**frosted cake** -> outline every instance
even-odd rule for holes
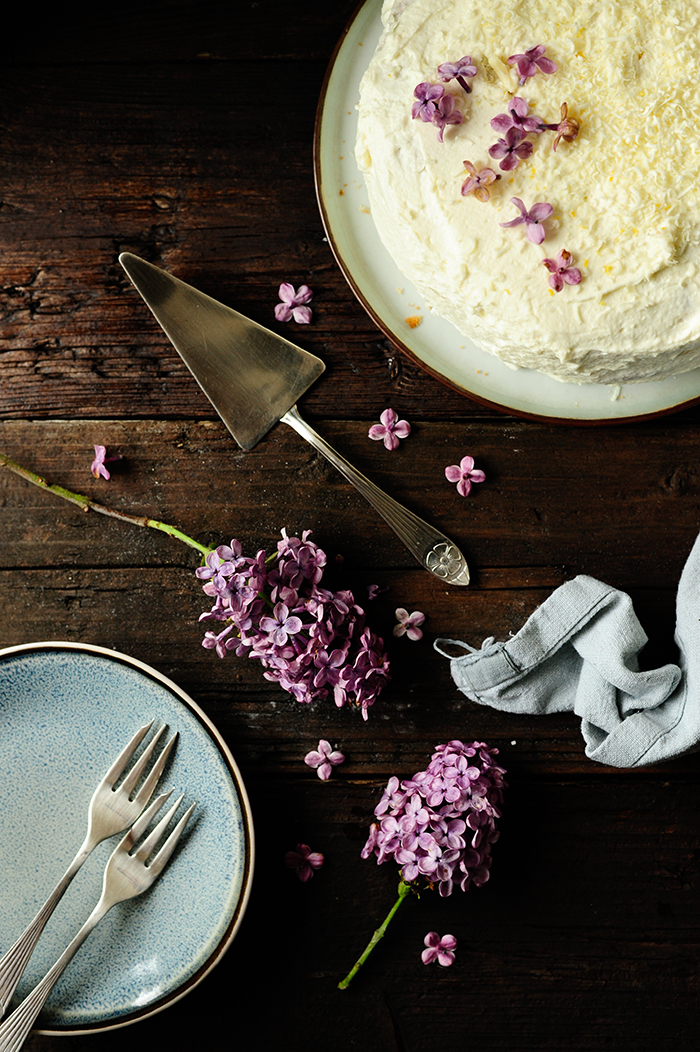
[[[513,366],[538,370],[562,381],[611,384],[659,380],[700,365],[700,138],[694,128],[700,109],[699,45],[700,3],[648,0],[487,0],[386,0],[382,12],[384,32],[361,83],[356,157],[367,186],[372,217],[387,251],[434,311],[486,350]]]

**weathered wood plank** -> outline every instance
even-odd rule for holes
[[[695,461],[696,430],[691,422],[673,421],[622,429],[584,431],[498,421],[440,423],[419,422],[400,450],[392,453],[366,438],[370,420],[351,422],[317,420],[320,432],[378,485],[463,545],[474,570],[474,586],[466,592],[448,590],[456,607],[470,605],[476,589],[515,588],[512,631],[523,612],[516,591],[528,582],[545,589],[581,572],[626,589],[674,588],[700,523],[700,480]],[[144,514],[174,524],[201,541],[216,544],[234,534],[250,550],[269,545],[283,526],[294,531],[312,528],[316,541],[351,571],[367,571],[379,579],[387,571],[417,565],[390,529],[340,475],[284,424],[277,426],[252,452],[241,452],[219,422],[93,420],[77,423],[8,421],[0,424],[0,450],[53,481],[134,514]],[[184,559],[182,550],[169,543],[119,523],[97,521],[1,470],[0,487],[6,524],[3,565],[71,565],[79,549],[67,539],[89,545],[94,565]],[[444,477],[444,467],[470,452],[488,476],[465,500]],[[126,458],[109,483],[91,478],[92,443],[100,441]],[[445,590],[429,575],[420,574],[416,601],[434,603]]]

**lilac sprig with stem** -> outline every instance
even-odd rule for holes
[[[358,706],[364,719],[389,678],[389,665],[382,641],[366,624],[365,613],[349,590],[333,591],[323,587],[322,580],[327,560],[325,552],[309,539],[310,531],[304,531],[301,537],[288,536],[284,529],[275,552],[258,551],[255,557],[243,556],[240,542],[235,539],[211,552],[196,573],[203,582],[204,593],[214,600],[212,608],[201,615],[200,620],[214,620],[224,625],[218,631],[206,631],[202,645],[224,658],[229,652],[259,660],[265,678],[278,684],[302,704],[332,695],[337,707]]]
[[[219,633],[207,633],[203,645],[223,656],[231,650],[260,660],[267,680],[276,681],[301,702],[333,694],[336,706],[357,705],[364,718],[389,678],[389,665],[382,641],[366,624],[365,615],[350,591],[333,591],[321,585],[327,555],[303,533],[302,538],[288,537],[285,530],[275,552],[268,555],[260,550],[254,558],[244,557],[239,541],[211,549],[168,523],[109,507],[42,477],[0,452],[0,465],[30,483],[80,508],[85,513],[94,512],[129,524],[159,530],[199,552],[204,562],[195,572],[215,605],[199,619],[211,618],[225,624]]]
[[[378,865],[390,860],[399,864],[398,897],[388,914],[346,977],[338,984],[340,989],[346,988],[384,935],[391,920],[409,894],[436,888],[442,897],[448,897],[458,887],[464,892],[471,886],[482,886],[489,878],[492,845],[499,838],[495,820],[500,818],[505,770],[493,761],[498,751],[481,742],[465,744],[457,739],[435,747],[428,767],[404,782],[395,776],[390,778],[374,813],[376,818],[361,854],[364,859],[376,855]]]

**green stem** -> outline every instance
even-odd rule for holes
[[[60,497],[65,500],[78,506],[85,512],[93,511],[131,524],[158,530],[181,541],[206,556],[212,549],[201,544],[185,534],[174,526],[143,516],[136,516],[107,507],[81,494],[76,493],[56,484],[50,484],[47,480],[23,467],[0,452],[0,464],[27,481]]]
[[[384,935],[391,920],[403,901],[410,892],[414,891],[414,888],[403,880],[400,880],[398,888],[398,898],[380,927],[375,931],[367,946],[350,971],[347,975],[338,985],[338,989],[346,989],[349,984],[374,948]]]

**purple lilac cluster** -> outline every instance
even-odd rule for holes
[[[307,703],[333,694],[336,706],[357,705],[365,718],[388,679],[389,667],[382,640],[365,623],[364,610],[355,602],[352,591],[332,591],[321,586],[327,560],[325,552],[309,539],[309,530],[300,537],[289,537],[284,529],[275,554],[268,556],[263,549],[253,558],[243,556],[241,543],[235,539],[207,554],[205,564],[196,571],[206,594],[214,599],[213,607],[199,617],[225,623],[220,632],[206,631],[202,644],[223,658],[228,652],[259,659],[266,679],[277,682],[299,702]]]
[[[492,845],[497,839],[496,820],[500,815],[505,771],[492,760],[498,751],[479,741],[466,745],[457,739],[436,747],[427,769],[402,782],[396,776],[390,779],[375,812],[379,821],[372,824],[369,837],[362,851],[363,859],[375,854],[379,865],[390,858],[398,863],[403,881],[412,882],[422,878],[430,886],[437,885],[440,896],[449,896],[457,885],[465,891],[472,883],[478,887],[488,880]]]

